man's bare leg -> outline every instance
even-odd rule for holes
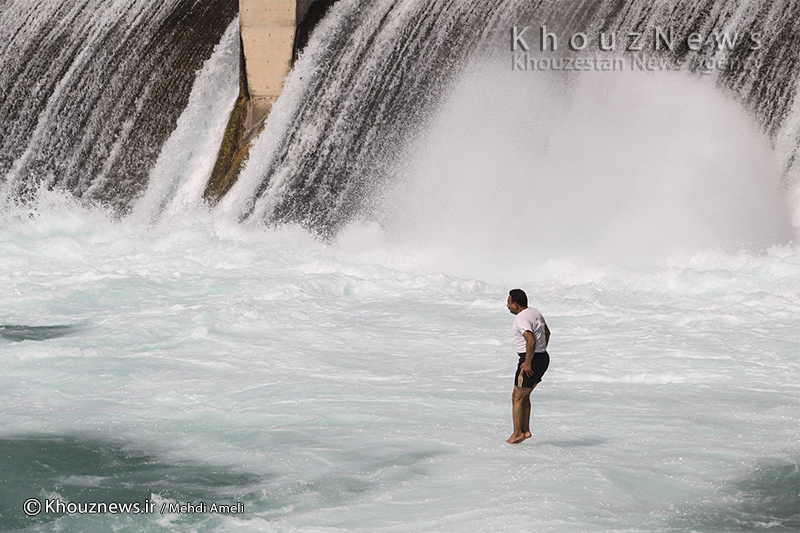
[[[529,429],[530,405],[530,395],[533,389],[515,386],[512,395],[512,416],[514,428],[513,434],[507,439],[506,443],[520,443],[531,436]],[[527,411],[526,408],[526,401],[527,403]]]
[[[522,418],[523,426],[521,427],[521,431],[525,436],[527,438],[531,436],[530,427],[530,420],[531,406],[530,397],[529,395],[522,401],[522,407],[523,411]]]
[[[530,417],[531,411],[530,392],[525,397],[523,401],[523,418],[524,424],[521,430],[527,439],[532,436],[530,429]],[[531,390],[535,389],[537,384],[534,384]]]

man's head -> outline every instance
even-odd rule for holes
[[[509,293],[507,301],[507,307],[511,313],[515,315],[526,308],[528,304],[527,297],[526,293],[521,289],[512,289]]]

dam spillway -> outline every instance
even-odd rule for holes
[[[0,44],[3,60],[0,64],[0,173],[5,200],[31,199],[39,188],[67,190],[85,201],[107,205],[121,213],[129,213],[132,201],[143,193],[148,184],[149,173],[185,106],[197,73],[238,11],[237,0],[168,0],[163,2],[74,0],[66,2],[32,2],[24,1],[5,2],[0,13],[3,35]]]
[[[334,0],[256,0],[240,0],[239,19],[241,46],[239,77],[239,95],[228,123],[214,167],[203,195],[207,202],[214,205],[234,184],[249,153],[250,142],[261,132],[267,116],[283,87],[284,78],[288,75],[298,51],[298,31],[309,33],[314,26],[301,27],[306,15],[315,3],[314,11],[323,13]],[[312,23],[318,19],[311,16]]]
[[[494,57],[509,63],[512,27],[528,25],[535,29],[544,21],[559,37],[565,54],[569,35],[579,31],[593,38],[601,33],[649,33],[658,27],[678,35],[676,47],[660,51],[660,58],[692,65],[725,59],[738,66],[704,75],[715,82],[721,92],[736,99],[783,154],[784,183],[796,183],[798,171],[798,36],[792,2],[718,2],[706,9],[692,3],[654,8],[639,0],[617,5],[586,1],[568,7],[554,2],[533,6],[524,2],[439,2],[295,2],[243,3],[245,29],[249,14],[262,22],[273,16],[267,55],[242,47],[240,73],[229,77],[232,84],[240,79],[238,103],[232,106],[227,131],[216,141],[219,154],[203,172],[208,183],[196,195],[214,205],[233,188],[233,176],[245,177],[224,209],[267,223],[294,222],[330,237],[361,212],[393,177],[393,169],[413,138],[434,115],[439,104],[469,63]],[[143,1],[121,1],[101,5],[89,0],[43,2],[40,7],[18,0],[3,10],[5,60],[0,70],[2,130],[0,164],[4,198],[15,201],[33,198],[40,187],[66,190],[84,202],[103,204],[127,215],[139,198],[157,189],[171,195],[181,186],[150,183],[166,140],[175,135],[197,71],[240,8],[229,0],[173,0],[156,6]],[[319,4],[325,6],[300,60],[281,114],[268,126],[258,154],[246,150],[261,129],[267,109],[273,107],[295,50],[291,29]],[[742,35],[728,48],[713,45],[713,34]],[[690,49],[685,39],[694,32],[710,41],[699,50]],[[758,35],[759,48],[751,51],[747,36]],[[689,77],[700,75],[689,66],[681,71]],[[164,206],[172,200],[167,196],[153,202]]]

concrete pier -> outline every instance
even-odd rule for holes
[[[263,120],[280,94],[285,76],[289,73],[292,65],[295,31],[297,20],[297,0],[240,0],[240,32],[247,93],[249,97],[248,113],[245,122],[245,131],[251,133]]]
[[[267,116],[281,92],[286,75],[290,72],[296,52],[296,30],[314,4],[324,4],[323,9],[333,2],[329,0],[239,0],[241,48],[240,63],[240,94],[231,115],[215,166],[204,193],[205,200],[212,206],[227,192],[236,180],[247,156],[250,144],[262,129]]]

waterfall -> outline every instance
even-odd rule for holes
[[[39,187],[66,189],[87,202],[107,205],[122,213],[128,212],[133,202],[147,186],[149,174],[187,102],[196,74],[237,12],[237,0],[167,0],[159,3],[146,0],[9,0],[0,11],[0,51],[4,60],[0,64],[0,172],[5,198],[22,199],[32,196]]]
[[[593,0],[574,2],[506,0],[498,3],[479,0],[340,0],[315,29],[253,149],[242,177],[216,210],[265,223],[298,223],[328,238],[373,205],[374,200],[395,177],[407,149],[434,117],[461,75],[476,62],[497,61],[511,68],[512,28],[530,27],[526,36],[533,44],[541,26],[561,40],[554,57],[578,57],[597,51],[599,36],[616,35],[618,49],[607,56],[631,60],[634,53],[624,50],[630,34],[640,34],[652,57],[684,62],[682,76],[713,78],[720,93],[733,97],[749,114],[782,157],[784,185],[794,187],[799,172],[800,118],[797,95],[800,66],[800,14],[794,1],[650,2],[633,0],[610,3]],[[174,192],[179,186],[175,177],[152,171],[187,104],[194,77],[237,12],[236,0],[173,0],[155,3],[142,0],[8,1],[0,14],[1,48],[4,60],[0,68],[0,173],[5,199],[27,199],[40,187],[65,189],[86,202],[109,205],[122,214],[129,212],[153,179],[169,180],[171,185],[155,184],[155,189]],[[584,34],[591,44],[581,53],[569,50],[567,40],[576,33]],[[721,61],[730,66],[704,75],[705,66]],[[695,32],[704,39],[698,51],[688,37]],[[655,31],[661,32],[660,50],[652,50]],[[163,206],[168,200],[150,197],[148,203]],[[674,43],[664,44],[674,31]]]
[[[670,2],[657,4],[636,0],[625,2],[527,2],[516,0],[501,2],[436,0],[362,2],[346,0],[339,2],[313,36],[292,74],[242,177],[224,204],[243,218],[251,217],[269,222],[296,222],[329,237],[360,212],[382,186],[392,179],[401,153],[430,119],[471,60],[494,59],[510,67],[512,26],[530,26],[532,36],[544,25],[562,40],[557,56],[570,54],[565,42],[571,34],[581,32],[594,42],[600,34],[616,33],[618,50],[607,57],[623,57],[630,62],[633,54],[624,50],[629,34],[639,34],[651,56],[682,62],[685,77],[713,77],[720,92],[735,97],[769,138],[784,151],[784,182],[797,181],[799,132],[797,92],[800,67],[800,15],[795,2]],[[673,37],[672,49],[650,50],[655,29]],[[694,32],[706,40],[700,50],[693,50],[686,39]],[[726,68],[704,73],[704,69],[725,60]]]

